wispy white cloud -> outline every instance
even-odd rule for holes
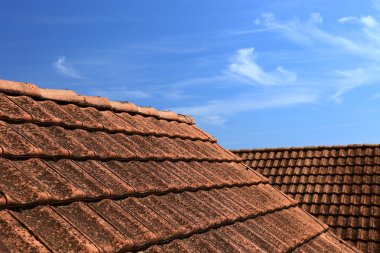
[[[357,37],[357,33],[353,33],[352,30],[342,31],[339,35],[336,33],[323,30],[320,26],[323,22],[323,16],[319,13],[313,13],[308,20],[302,22],[298,19],[281,21],[276,19],[273,14],[263,14],[256,23],[261,26],[281,33],[292,40],[305,46],[312,46],[329,45],[340,51],[343,49],[348,53],[357,56],[370,60],[380,61],[380,42],[378,34],[373,32],[373,28],[378,28],[378,24],[375,18],[371,16],[364,16],[360,18],[354,17],[344,17],[340,19],[340,23],[346,23],[350,20],[356,20],[365,27],[361,32],[363,33],[361,37]]]
[[[318,13],[313,13],[308,20],[302,22],[298,19],[282,21],[276,19],[273,14],[263,14],[255,22],[256,25],[266,28],[272,31],[281,33],[291,40],[304,46],[312,45],[314,49],[323,46],[330,49],[333,54],[338,52],[354,59],[353,62],[358,62],[356,68],[350,69],[342,69],[338,67],[331,72],[336,76],[325,80],[335,86],[335,90],[330,98],[337,102],[342,102],[342,97],[346,92],[363,85],[373,84],[379,81],[378,75],[380,67],[380,27],[378,22],[375,17],[369,15],[358,17],[343,17],[337,20],[340,24],[353,23],[361,25],[360,29],[355,30],[342,28],[340,33],[329,32],[321,28],[323,21],[322,15]]]
[[[270,72],[266,72],[263,68],[256,63],[257,56],[254,51],[254,48],[245,48],[237,51],[236,55],[233,60],[233,62],[229,65],[228,69],[231,74],[246,78],[256,83],[267,85],[282,85],[292,83],[296,81],[297,77],[296,73],[287,70],[281,66],[278,66],[275,71]]]
[[[360,86],[374,84],[380,82],[380,76],[377,74],[380,73],[380,65],[370,64],[363,67],[359,67],[354,69],[344,70],[338,70],[334,71],[338,78],[336,81],[337,87],[338,87],[334,94],[333,93],[332,99],[337,102],[342,102],[342,95],[351,90],[355,88]]]
[[[84,79],[84,77],[72,66],[66,62],[66,58],[64,57],[59,57],[54,63],[53,61],[53,66],[56,71],[62,74],[73,78],[80,79]]]
[[[378,24],[376,20],[373,16],[368,15],[368,16],[357,17],[353,17],[353,16],[339,18],[338,21],[340,23],[348,23],[350,22],[355,23],[359,23],[367,27],[368,27],[372,28],[377,26]]]
[[[239,96],[231,99],[211,100],[201,105],[175,108],[172,110],[196,116],[202,121],[206,123],[219,125],[224,123],[228,118],[237,113],[255,110],[272,108],[283,107],[299,104],[314,103],[318,100],[318,94],[306,92],[284,93],[282,92],[278,94],[252,94]]]

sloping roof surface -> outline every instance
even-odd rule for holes
[[[77,96],[74,92],[39,89],[35,85],[5,81],[0,81],[0,252],[122,252],[127,251],[172,252],[286,252],[294,250],[300,252],[318,252],[322,249],[332,252],[357,252],[357,250],[331,233],[327,226],[299,208],[295,201],[268,184],[268,180],[252,170],[248,170],[235,155],[219,146],[213,137],[197,128],[190,117],[124,103],[111,102],[103,98]]]
[[[318,147],[258,149],[234,151],[247,165],[269,178],[269,182],[276,187],[299,201],[302,208],[319,218],[333,228],[338,235],[344,239],[352,242],[360,249],[367,252],[380,252],[379,242],[380,194],[380,145],[350,145],[348,146],[322,146]]]

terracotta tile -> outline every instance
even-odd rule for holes
[[[192,177],[194,181],[198,182],[200,184],[205,188],[211,188],[214,184],[215,186],[215,182],[212,181],[205,175],[200,171],[197,170],[197,167],[193,166],[190,163],[186,162],[178,161],[180,162],[175,162],[175,167],[178,168],[183,171],[183,173],[187,175]],[[196,163],[194,161],[193,165]],[[200,188],[202,187],[197,187]]]
[[[234,161],[238,161],[238,157],[234,157],[236,156],[230,154],[228,151],[221,148],[220,147],[217,143],[204,142],[200,141],[193,142],[196,144],[200,147],[202,147],[203,153],[207,153],[211,155],[209,156],[217,160]]]
[[[13,161],[12,164],[25,175],[26,175],[39,185],[43,191],[47,193],[50,197],[49,200],[56,201],[60,201],[80,199],[84,197],[84,193],[73,184],[68,181],[43,161],[39,159],[29,159],[27,160]]]
[[[117,115],[123,119],[125,121],[126,121],[129,126],[131,130],[131,131],[141,133],[154,133],[154,125],[150,124],[148,119],[147,118],[149,117],[144,117],[140,115],[132,115],[128,113],[122,112],[124,113],[117,113]]]
[[[152,171],[165,181],[167,185],[167,190],[170,191],[176,190],[177,191],[181,190],[182,191],[186,189],[195,188],[200,188],[204,185],[194,179],[194,175],[188,174],[180,167],[176,163],[166,161],[162,162],[149,162],[147,163],[150,167]]]
[[[142,194],[152,193],[156,192],[156,190],[154,186],[153,186],[145,180],[146,175],[140,171],[135,169],[135,167],[129,162],[110,161],[106,162],[102,162],[101,164],[124,181],[128,183],[131,187],[133,187],[135,193]]]
[[[135,153],[137,157],[142,158],[151,158],[155,155],[151,153],[153,148],[152,145],[145,140],[140,136],[134,135],[127,135],[119,133],[115,134],[108,135],[112,138],[117,142],[118,142],[131,152]],[[150,150],[146,149],[150,147]]]
[[[70,160],[63,159],[56,162],[50,161],[46,161],[47,164],[56,171],[63,177],[67,180],[73,184],[84,193],[84,197],[86,198],[103,197],[111,195],[111,190],[105,186],[99,181],[90,175],[82,168],[75,162]]]
[[[52,115],[56,118],[59,119],[60,124],[67,126],[79,127],[83,127],[83,123],[79,119],[75,117],[65,110],[61,106],[54,102],[52,101],[46,100],[44,101],[39,101],[39,103],[40,107],[51,115]]]
[[[198,252],[201,253],[208,253],[210,252],[221,253],[224,251],[219,250],[214,246],[206,239],[202,238],[204,237],[199,235],[196,235],[192,236],[186,240],[187,245],[189,245],[192,251]]]
[[[156,235],[150,230],[141,222],[128,212],[126,211],[114,201],[110,200],[103,200],[99,202],[90,203],[89,206],[101,216],[110,224],[112,225],[126,237],[131,241],[130,247],[140,247],[146,244],[154,243],[158,239]],[[128,244],[125,244],[125,249],[128,250]]]
[[[290,247],[278,237],[272,233],[267,230],[267,226],[263,226],[260,224],[254,222],[254,220],[248,220],[247,222],[241,223],[237,223],[230,227],[232,228],[243,237],[255,243],[256,247],[260,247],[260,251],[269,252],[286,252]]]
[[[118,137],[123,136],[123,134],[111,134],[103,132],[98,131],[96,132],[92,132],[92,136],[102,145],[106,147],[110,150],[117,154],[117,157],[124,159],[129,159],[138,157],[136,153],[132,151],[130,146],[128,147],[125,146],[120,143]]]
[[[185,243],[184,244],[184,240],[174,240],[167,244],[161,245],[160,248],[164,250],[167,253],[176,253],[180,252],[185,253],[197,253],[193,251],[192,251],[189,246]]]
[[[111,144],[100,143],[91,132],[89,132],[85,130],[79,129],[77,129],[73,131],[70,131],[70,133],[77,141],[81,143],[89,150],[93,151],[97,157],[102,158],[117,158],[119,155],[110,148]]]
[[[241,184],[245,183],[246,182],[243,178],[239,177],[236,172],[234,173],[232,173],[225,167],[226,163],[204,162],[206,168],[207,167],[213,173],[217,174],[224,179],[227,185],[230,186]]]
[[[118,118],[117,116],[113,116],[115,115],[109,111],[100,111],[92,107],[87,107],[82,110],[87,114],[91,116],[92,121],[94,121],[102,125],[102,128],[112,131],[121,130],[125,128],[122,128],[118,125],[114,123],[114,120],[117,120]]]
[[[172,139],[168,138],[166,140],[170,149],[174,151],[173,153],[172,151],[172,156],[179,157],[177,158],[181,160],[194,159],[206,159],[202,155],[195,150],[190,148],[187,144],[190,140],[183,140],[178,138]]]
[[[111,195],[114,196],[120,195],[121,196],[127,195],[131,195],[135,192],[133,187],[110,171],[109,169],[103,166],[100,162],[92,160],[85,161],[78,161],[77,164],[93,177],[97,179],[104,185],[111,190]]]
[[[128,198],[117,202],[121,207],[132,215],[137,219],[143,223],[148,229],[157,235],[159,241],[166,240],[173,237],[176,232],[176,228],[171,224],[160,216],[149,207],[143,204],[139,199],[135,198]]]
[[[134,128],[133,128],[125,121],[120,117],[119,117],[118,113],[111,111],[106,110],[104,111],[99,111],[99,112],[102,116],[103,119],[107,120],[107,123],[102,123],[106,129],[114,131],[132,132],[134,131]]]
[[[16,124],[8,125],[12,128],[18,133],[26,139],[32,144],[40,150],[40,156],[69,156],[70,152],[63,147],[54,139],[48,135],[47,135],[45,131],[41,131],[41,127],[34,124],[28,123],[23,124]]]
[[[4,207],[6,204],[6,198],[1,192],[0,194],[0,208]]]
[[[212,173],[208,167],[207,169],[207,164],[203,162],[202,163],[198,162],[188,162],[187,164],[194,170],[201,174],[207,178],[214,183],[214,185],[222,186],[228,184],[228,182],[220,176],[214,173]]]
[[[54,209],[71,223],[77,230],[88,238],[103,252],[114,252],[122,249],[124,246],[129,247],[133,243],[131,241],[112,226],[101,217],[93,211],[85,203],[77,202],[66,206],[60,206]]]
[[[238,218],[245,218],[249,216],[252,212],[247,204],[239,198],[236,198],[236,197],[231,189],[227,188],[223,189],[221,189],[208,191],[209,194],[220,203],[222,203],[226,206],[232,208],[230,209],[238,215]]]
[[[323,252],[325,249],[326,251],[327,252],[345,252],[343,251],[333,243],[327,240],[323,237],[325,235],[323,234],[312,240],[306,244],[304,244],[295,251],[296,252]]]
[[[23,137],[11,128],[10,125],[2,121],[0,121],[0,146],[4,155],[21,156],[35,156],[39,154],[40,150],[29,142]]]
[[[222,202],[215,197],[214,194],[209,191],[198,191],[196,194],[201,200],[212,208],[212,209],[217,210],[221,213],[226,217],[226,221],[231,222],[232,222],[240,218],[239,214],[232,209],[231,208],[227,203]]]
[[[228,236],[226,237],[222,237],[222,236],[218,234],[216,230],[210,230],[210,231],[202,235],[201,236],[203,240],[208,242],[209,243],[219,251],[222,252],[235,253],[239,253],[243,252],[243,248],[234,243],[233,243],[232,239]]]
[[[52,198],[51,196],[41,188],[38,184],[33,181],[14,166],[13,163],[6,159],[0,157],[0,169],[2,173],[0,173],[0,186],[1,192],[5,197],[8,205],[26,204],[33,203],[45,202]]]
[[[75,137],[75,135],[72,130],[67,130],[61,127],[53,126],[52,127],[48,127],[40,128],[47,135],[54,138],[59,144],[67,150],[69,151],[70,155],[70,156],[79,157],[86,157],[91,158],[95,157],[95,152],[86,147],[85,145],[80,142],[82,141]]]
[[[172,225],[175,229],[173,236],[180,236],[186,234],[188,234],[197,229],[197,226],[188,218],[184,215],[179,212],[160,197],[152,195],[141,199],[141,203],[146,206],[148,206]]]
[[[69,104],[60,106],[70,114],[76,118],[81,121],[86,128],[97,129],[101,130],[102,128],[103,130],[103,125],[100,123],[96,121],[96,119],[83,108],[77,106],[72,104]]]
[[[189,135],[185,132],[178,129],[178,125],[181,123],[175,122],[171,122],[166,120],[153,118],[154,117],[149,117],[149,122],[155,126],[155,130],[156,134],[161,135],[169,136],[174,137],[189,137]]]
[[[230,243],[239,247],[240,252],[255,252],[262,253],[266,252],[257,245],[255,241],[253,241],[239,233],[235,228],[235,224],[234,224],[230,226],[225,226],[220,228],[215,231],[218,235],[231,241],[230,242]]]
[[[159,246],[156,245],[152,246],[142,252],[149,253],[165,253],[165,251]]]
[[[187,140],[183,140],[178,138],[171,140],[174,150],[178,150],[176,151],[184,157],[182,158],[188,158],[193,159],[195,158],[199,160],[201,159],[204,160],[208,160],[212,159],[208,154],[202,153],[203,149],[195,144],[196,141]]]
[[[202,200],[201,196],[198,195],[196,191],[195,193],[189,192],[185,192],[177,195],[180,195],[181,200],[192,205],[196,210],[206,216],[208,224],[211,226],[224,223],[228,220],[226,216],[221,213],[220,210],[215,209],[206,202]]]
[[[19,121],[31,121],[32,119],[31,115],[25,111],[16,104],[11,101],[7,96],[0,92],[0,118],[3,119],[9,119]]]
[[[170,193],[161,197],[162,200],[180,213],[184,215],[192,221],[195,225],[195,230],[199,230],[204,229],[210,226],[210,221],[206,215],[206,214],[201,213],[194,205],[194,203],[192,203],[186,200],[183,195],[179,194]]]
[[[31,115],[33,121],[43,122],[54,123],[60,123],[60,119],[56,117],[48,111],[41,107],[39,103],[31,98],[26,96],[20,96],[14,97],[10,96],[7,98],[11,99],[11,100],[25,111]]]
[[[65,248],[65,251],[78,252],[100,252],[98,248],[84,236],[58,214],[51,208],[47,206],[41,206],[36,208],[19,211],[12,211],[13,216],[14,215],[47,246],[53,251],[60,252]]]
[[[173,148],[172,141],[167,137],[159,137],[159,138],[152,136],[147,136],[145,137],[146,141],[147,141],[155,147],[160,150],[159,154],[157,155],[162,155],[160,156],[170,158],[173,159],[177,159],[182,157],[176,152],[177,151]]]
[[[209,141],[213,141],[213,138],[210,138],[210,136],[206,135],[198,129],[192,125],[191,125],[184,123],[182,123],[177,124],[177,125],[180,130],[185,133],[185,136],[192,139],[198,139],[206,141],[209,140]]]
[[[132,161],[130,162],[124,162],[123,165],[125,166],[124,168],[128,167],[132,169],[137,177],[138,177],[147,184],[153,187],[154,189],[154,193],[160,193],[168,191],[169,187],[167,180],[164,179],[159,176],[157,172],[159,169],[162,173],[163,168],[156,166],[152,167],[153,163],[147,162]]]
[[[0,250],[3,252],[40,252],[42,253],[47,252],[51,252],[30,234],[23,226],[6,211],[0,211]]]

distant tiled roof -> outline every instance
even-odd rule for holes
[[[366,252],[380,252],[379,244],[380,194],[380,145],[349,145],[347,146],[328,146],[293,148],[275,148],[244,150],[233,151],[242,158],[247,165],[268,178],[271,184],[299,201],[302,208],[319,218],[333,228],[340,237],[355,244],[358,248]]]
[[[213,137],[196,127],[191,117],[136,106],[129,103],[111,102],[103,98],[80,96],[71,91],[46,90],[30,84],[0,81],[0,252],[117,252],[132,251],[161,252],[272,252],[318,252],[322,249],[329,252],[357,252],[357,250],[330,232],[327,226],[298,207],[294,200],[269,185],[268,180],[242,164],[237,156],[219,146]]]

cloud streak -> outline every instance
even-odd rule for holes
[[[318,95],[313,93],[305,92],[285,93],[287,92],[278,92],[278,94],[269,94],[267,93],[258,95],[256,94],[243,95],[231,99],[211,100],[201,105],[184,107],[179,107],[172,109],[172,110],[196,116],[198,116],[201,121],[209,124],[220,125],[224,123],[231,116],[237,113],[256,110],[291,106],[296,104],[315,103],[318,99]]]
[[[275,71],[270,72],[266,72],[263,68],[256,63],[257,56],[254,51],[254,48],[245,48],[237,51],[236,55],[233,60],[233,62],[229,65],[228,70],[232,75],[236,75],[242,77],[259,84],[268,85],[280,85],[292,83],[296,81],[297,77],[296,73],[286,70],[282,66],[278,66]]]
[[[360,29],[352,30],[354,28],[349,27],[344,30],[342,25],[340,34],[331,32],[321,29],[321,25],[323,21],[322,15],[318,13],[311,14],[309,19],[303,22],[298,19],[294,20],[280,21],[271,13],[262,14],[260,18],[256,19],[255,24],[261,28],[258,29],[267,29],[268,31],[277,32],[282,34],[289,39],[303,46],[311,46],[314,48],[327,48],[332,54],[339,53],[356,60],[352,60],[357,63],[357,67],[352,69],[345,69],[337,68],[332,70],[333,77],[323,81],[334,84],[336,90],[332,94],[331,99],[337,102],[342,102],[342,96],[346,93],[353,89],[363,85],[373,84],[380,80],[378,76],[380,65],[380,27],[375,17],[369,15],[358,17],[351,16],[338,19],[338,23],[343,25],[348,24],[356,24],[360,25]],[[380,2],[376,1],[377,5]]]
[[[53,64],[54,69],[59,73],[63,75],[77,79],[86,79],[80,74],[79,74],[77,70],[72,66],[66,63],[66,58],[64,57],[59,57]]]

